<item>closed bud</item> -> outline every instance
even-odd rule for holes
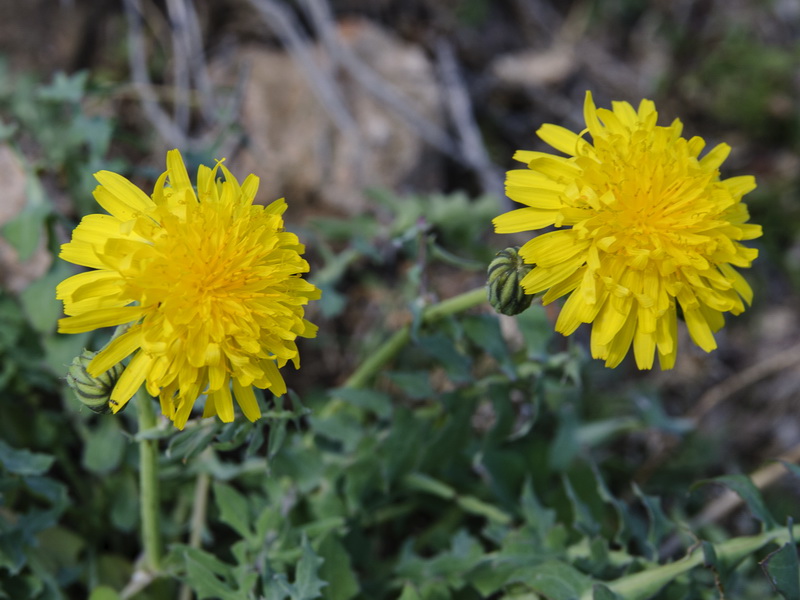
[[[98,414],[108,414],[112,412],[117,403],[109,397],[124,368],[121,362],[97,377],[92,377],[87,370],[90,363],[97,353],[84,349],[82,353],[73,360],[66,377],[67,384],[72,388],[80,402]]]
[[[521,313],[531,305],[533,296],[525,293],[520,282],[531,269],[531,265],[525,264],[518,251],[520,247],[510,247],[498,253],[488,266],[487,292],[489,302],[496,311],[505,315],[511,316]]]

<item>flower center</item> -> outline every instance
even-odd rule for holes
[[[709,184],[716,173],[702,170],[696,161],[688,156],[686,145],[682,140],[669,141],[661,135],[649,144],[637,143],[635,134],[629,138],[614,138],[599,141],[596,145],[598,160],[580,160],[585,179],[593,182],[599,200],[585,226],[588,235],[594,238],[599,249],[627,259],[630,267],[643,268],[648,261],[677,253],[681,255],[679,262],[684,262],[686,252],[692,253],[709,240],[705,235],[697,235],[708,228],[710,209],[708,202],[710,195]]]
[[[152,306],[173,328],[180,329],[188,324],[208,330],[211,340],[218,342],[245,326],[241,319],[249,314],[247,307],[254,299],[264,296],[264,287],[269,284],[268,274],[263,263],[273,246],[260,241],[266,223],[260,221],[254,226],[253,213],[233,216],[231,207],[213,202],[203,202],[188,210],[185,221],[167,213],[162,220],[161,235],[154,240],[152,260],[148,264],[145,278],[144,273],[135,279],[135,285],[141,289],[143,306]]]

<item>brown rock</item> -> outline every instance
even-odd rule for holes
[[[38,246],[31,256],[22,262],[16,250],[2,235],[0,230],[0,286],[14,292],[21,292],[28,284],[46,273],[52,261],[52,257],[46,248],[45,235],[41,236]],[[0,188],[3,192],[2,202],[0,202],[0,228],[14,219],[25,209],[27,202],[26,194],[27,176],[24,165],[16,153],[7,145],[0,145]]]
[[[292,206],[319,203],[318,209],[340,214],[356,214],[365,210],[367,203],[362,190],[369,187],[397,188],[412,177],[425,151],[419,134],[390,108],[370,94],[346,71],[337,67],[321,47],[311,47],[314,59],[324,72],[334,69],[333,80],[356,127],[350,132],[340,129],[315,94],[307,75],[289,53],[251,46],[242,50],[239,60],[250,64],[250,75],[243,101],[241,121],[248,143],[239,155],[230,158],[237,174],[255,173],[262,178],[258,201],[263,203],[285,196]],[[394,88],[417,113],[429,121],[441,123],[439,93],[431,64],[419,48],[402,42],[376,25],[364,20],[351,20],[338,25],[342,42],[388,86]]]

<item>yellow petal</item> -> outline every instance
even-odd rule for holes
[[[152,200],[140,189],[127,179],[115,173],[108,171],[101,171],[95,174],[95,177],[102,187],[127,209],[123,211],[126,215],[149,212],[156,207]],[[110,210],[104,206],[111,214],[120,218],[124,221],[129,220],[130,216],[123,217],[115,212]]]
[[[710,326],[700,308],[696,308],[688,309],[682,305],[684,318],[686,322],[689,333],[693,341],[700,347],[707,352],[714,350],[717,346]]]
[[[674,367],[676,361],[678,344],[677,339],[677,312],[673,305],[659,321],[656,334],[657,338],[657,349],[659,357],[659,363],[662,370],[668,370]]]
[[[751,176],[738,176],[723,180],[720,183],[727,188],[730,193],[737,199],[753,190],[757,187],[755,177]]]
[[[702,168],[708,170],[714,170],[718,168],[730,154],[731,148],[728,144],[722,143],[716,146],[705,155],[699,162]]]
[[[175,191],[193,188],[192,184],[180,153],[176,148],[167,153],[166,165],[169,176],[170,185]]]
[[[652,369],[654,361],[656,349],[656,336],[654,332],[646,332],[640,325],[636,330],[634,335],[633,346],[636,363],[638,368],[642,370],[648,370]],[[640,310],[639,314],[640,318],[642,314]]]
[[[250,173],[241,184],[241,195],[246,205],[247,204],[251,204],[256,196],[259,186],[260,178]]]
[[[514,233],[522,231],[534,230],[549,226],[554,224],[558,215],[558,211],[543,210],[532,208],[520,208],[498,216],[493,219],[496,233]]]
[[[550,124],[543,124],[536,132],[541,139],[554,148],[566,154],[573,156],[585,154],[589,145],[587,142],[575,133],[561,126]]]
[[[532,294],[538,293],[568,278],[583,265],[585,258],[579,254],[551,268],[535,267],[521,280],[521,284],[527,294]]]
[[[628,129],[632,130],[639,124],[639,117],[637,113],[633,108],[630,103],[622,101],[612,101],[612,110],[622,124],[626,126]]]
[[[541,190],[547,190],[559,192],[565,192],[565,184],[555,181],[547,176],[528,169],[517,169],[508,171],[506,175],[506,187],[507,189],[512,187],[521,191],[526,188]]]
[[[286,393],[287,389],[284,381],[274,361],[268,360],[263,362],[264,375],[270,383],[268,387],[275,396],[281,396]]]
[[[233,391],[237,402],[242,410],[243,414],[251,421],[255,421],[261,417],[261,411],[259,406],[252,385],[241,385],[236,378],[233,378]]]
[[[569,297],[562,308],[555,326],[555,330],[564,335],[570,335],[583,323],[588,323],[594,321],[599,311],[604,305],[603,301],[593,304],[589,304],[584,301],[580,290],[576,290]]]
[[[558,181],[571,180],[581,175],[581,168],[575,163],[575,159],[570,159],[559,157],[552,155],[547,156],[535,159],[529,164],[529,168],[534,171],[552,178]]]
[[[628,316],[623,326],[615,337],[609,342],[607,350],[604,357],[606,361],[605,365],[610,368],[614,368],[620,364],[629,350],[636,330],[637,318],[636,312],[632,311]],[[594,334],[592,337],[592,346],[594,349]]]
[[[142,351],[139,351],[130,362],[118,380],[111,394],[111,399],[119,404],[114,409],[114,413],[119,410],[134,396],[141,386],[145,379],[150,366],[152,362],[152,358]],[[150,401],[149,398],[143,398],[142,401]]]
[[[85,288],[98,283],[103,284],[107,284],[109,280],[118,281],[120,280],[119,274],[115,271],[103,270],[91,270],[71,276],[59,283],[56,287],[56,298],[60,300],[79,300],[86,296]],[[75,296],[78,292],[78,297]]]
[[[140,326],[135,326],[113,340],[94,357],[87,369],[91,376],[96,377],[107,371],[123,360],[141,346],[142,334]]]
[[[119,308],[114,308],[102,309],[76,316],[71,316],[58,320],[58,329],[59,333],[79,333],[105,327],[114,326],[134,321],[141,317],[144,313],[145,309],[138,307],[123,307]]]
[[[209,398],[213,400],[213,404],[217,414],[222,421],[228,423],[233,421],[234,417],[234,413],[231,393],[229,384],[227,381],[220,389],[209,394]]]
[[[585,122],[593,140],[597,141],[597,139],[605,135],[604,129],[597,116],[597,110],[593,100],[591,92],[587,90],[583,109]]]
[[[520,248],[519,253],[528,264],[536,264],[541,267],[551,267],[563,262],[585,251],[590,244],[591,240],[578,240],[574,230],[563,230],[543,234],[527,242]]]

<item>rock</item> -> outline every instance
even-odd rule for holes
[[[426,151],[419,135],[389,107],[369,93],[346,71],[339,67],[332,77],[356,126],[349,136],[336,126],[328,111],[323,107],[298,62],[287,52],[252,46],[242,50],[236,61],[249,64],[249,77],[244,95],[240,122],[247,141],[238,155],[230,157],[230,164],[237,175],[256,174],[262,178],[257,202],[266,203],[285,195],[291,206],[319,203],[315,210],[328,209],[335,214],[357,214],[365,210],[367,202],[362,190],[371,187],[397,188],[412,179]],[[419,48],[402,42],[374,24],[360,19],[337,23],[338,31],[343,43],[388,86],[394,88],[419,115],[436,124],[441,124],[439,92],[432,64]],[[335,68],[330,58],[319,45],[311,48],[315,61],[323,71]],[[230,65],[215,64],[214,71],[236,72]]]
[[[20,261],[17,251],[2,235],[0,230],[0,287],[17,293],[26,288],[28,284],[44,275],[52,262],[52,257],[46,248],[46,237],[42,235],[37,247],[31,256],[24,261]],[[11,221],[26,208],[27,201],[26,195],[27,177],[24,165],[16,153],[8,145],[2,144],[0,148],[0,189],[3,195],[0,205],[0,228]]]
[[[574,54],[574,46],[567,44],[556,44],[546,50],[527,50],[503,55],[494,60],[490,69],[493,75],[506,85],[519,86],[547,86],[561,83],[574,73],[578,66]]]

